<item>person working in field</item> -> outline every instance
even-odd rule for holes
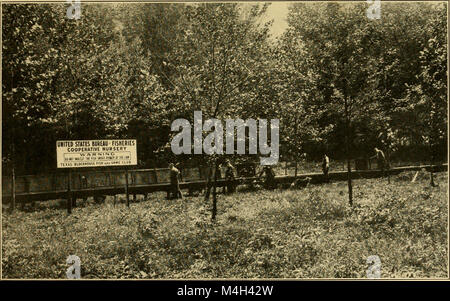
[[[172,194],[172,198],[179,198],[179,197],[183,199],[183,196],[179,186],[179,182],[180,172],[177,168],[176,169],[173,163],[170,163],[169,166],[170,173],[170,177],[171,189],[170,188],[171,194],[170,192],[169,197],[170,199]]]
[[[225,168],[226,166],[225,175],[225,179],[230,182],[228,182],[226,187],[227,189],[227,193],[231,193],[235,192],[235,183],[231,181],[234,181],[235,179],[235,171],[233,165],[227,159],[226,163]]]
[[[369,158],[372,159],[376,158],[377,162],[378,170],[379,168],[382,172],[383,174],[383,178],[385,175],[385,171],[387,167],[386,157],[385,156],[383,151],[375,147],[374,149],[375,153],[375,155]]]
[[[271,167],[272,166],[267,165],[265,166],[264,166],[258,177],[261,177],[263,173],[265,174],[264,187],[267,189],[272,190],[276,188],[275,178],[275,174]]]
[[[329,158],[325,153],[322,160],[322,169],[325,179],[326,182],[329,182],[329,178],[328,174],[329,170]]]
[[[183,166],[181,162],[180,162],[176,164],[175,163],[175,168],[178,169],[179,173],[179,179],[182,183],[184,181],[183,178]]]

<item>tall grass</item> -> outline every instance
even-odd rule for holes
[[[437,173],[438,187],[428,187],[428,175],[424,174],[414,183],[410,183],[414,172],[394,176],[390,185],[383,179],[362,179],[354,181],[355,204],[354,208],[348,208],[346,182],[340,182],[311,186],[302,190],[286,190],[243,192],[230,195],[219,195],[217,221],[213,225],[210,221],[210,208],[201,197],[170,201],[164,199],[164,194],[154,194],[148,202],[133,203],[129,209],[123,204],[113,205],[110,199],[103,205],[91,204],[75,209],[69,217],[63,209],[47,207],[31,212],[3,213],[2,250],[3,278],[65,278],[68,266],[64,260],[71,254],[81,257],[81,278],[152,278],[186,279],[203,278],[366,278],[366,258],[371,255],[379,255],[382,266],[382,278],[430,278],[447,277],[447,214],[448,210],[447,185],[447,173]]]

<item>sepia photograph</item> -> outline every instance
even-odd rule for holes
[[[1,279],[71,279],[186,280],[413,279],[449,279],[448,114],[448,1],[310,1],[112,2],[68,0],[49,2],[1,2],[1,84],[1,179]],[[177,295],[211,296],[214,290],[185,286],[178,288]],[[251,295],[271,295],[271,286],[251,286]],[[222,287],[221,295],[238,295],[243,292],[236,287]]]

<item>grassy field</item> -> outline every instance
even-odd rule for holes
[[[170,201],[165,199],[165,194],[153,194],[148,202],[133,203],[129,209],[122,203],[114,206],[110,198],[102,205],[88,204],[74,209],[73,214],[68,217],[65,210],[46,204],[32,212],[17,211],[12,214],[2,212],[2,272],[4,278],[66,278],[66,258],[72,254],[81,257],[81,278],[163,278],[167,279],[222,278],[365,278],[368,265],[366,261],[369,255],[378,255],[381,260],[381,277],[386,278],[434,278],[447,277],[447,239],[448,209],[447,172],[437,174],[438,187],[429,187],[429,176],[422,172],[415,183],[410,182],[415,173],[409,172],[392,177],[390,186],[384,179],[354,180],[354,207],[349,209],[346,182],[340,182],[311,186],[303,190],[243,191],[230,195],[218,195],[218,219],[213,225],[210,221],[210,210],[201,197]]]

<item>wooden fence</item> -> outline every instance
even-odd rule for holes
[[[125,193],[126,179],[124,175],[128,174],[128,194],[145,194],[160,191],[168,191],[170,187],[170,169],[138,169],[131,170],[89,171],[73,171],[71,177],[71,193],[73,198],[82,198],[101,195],[113,195]],[[15,201],[22,203],[26,202],[68,198],[68,173],[55,173],[42,175],[24,175],[15,177]],[[182,170],[182,181],[179,188],[193,190],[205,188],[208,172],[207,168],[197,167]],[[311,177],[311,184],[323,182],[325,179],[321,173],[307,173],[296,176],[277,176],[275,179],[277,183],[290,183],[297,178]],[[2,176],[2,203],[9,203],[13,197],[12,176]],[[382,177],[381,171],[377,170],[352,171],[352,179]],[[425,169],[430,170],[430,165],[419,166],[397,167],[389,170],[389,174],[397,174],[404,171]],[[328,179],[338,181],[347,179],[347,171],[331,171]],[[233,182],[237,185],[248,184],[258,179],[256,176],[244,177],[240,174]],[[445,171],[449,168],[447,164],[432,166],[435,171]],[[217,186],[222,187],[231,182],[219,178]]]

